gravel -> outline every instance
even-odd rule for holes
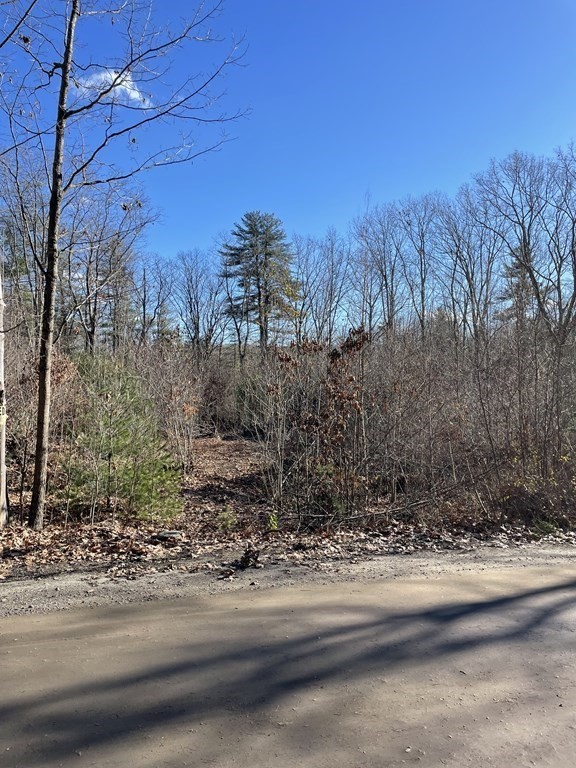
[[[281,586],[392,579],[408,576],[432,579],[448,573],[538,566],[543,568],[561,565],[572,565],[576,556],[576,545],[567,543],[534,542],[530,543],[495,540],[465,547],[435,551],[405,549],[397,554],[353,551],[334,543],[312,551],[305,546],[285,550],[275,547],[257,551],[257,557],[243,558],[247,549],[240,545],[216,549],[198,558],[185,559],[165,565],[136,564],[112,571],[104,568],[89,571],[75,570],[49,575],[11,579],[0,584],[0,616],[47,613],[96,606],[117,605],[202,596],[240,590],[256,590],[273,589]]]

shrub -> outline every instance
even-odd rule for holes
[[[179,476],[164,445],[156,422],[154,404],[146,394],[141,380],[120,361],[103,356],[88,356],[78,360],[78,374],[80,382],[80,406],[73,420],[67,424],[68,449],[67,456],[60,453],[59,475],[64,474],[67,483],[59,492],[60,503],[69,514],[89,515],[92,520],[119,513],[149,517],[161,516],[172,517],[182,509],[179,494]]]

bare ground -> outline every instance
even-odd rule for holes
[[[170,531],[156,525],[51,526],[41,535],[15,525],[0,535],[0,683],[4,692],[0,711],[0,766],[8,768],[113,768],[239,767],[398,768],[409,764],[466,768],[479,766],[572,768],[576,751],[576,667],[574,660],[576,553],[573,534],[557,532],[530,542],[530,531],[503,526],[490,529],[391,524],[378,531],[335,531],[325,534],[267,532],[249,521],[267,513],[253,476],[259,467],[251,445],[210,443],[188,489],[187,511]]]
[[[211,768],[400,768],[407,765],[460,768],[495,765],[501,768],[573,768],[576,748],[576,667],[574,661],[576,614],[576,571],[571,554],[520,548],[431,557],[426,554],[390,556],[324,573],[265,568],[254,586],[248,569],[235,581],[213,581],[205,574],[188,574],[178,583],[172,574],[100,584],[68,576],[43,583],[44,601],[54,607],[70,607],[70,601],[48,600],[51,590],[68,591],[71,600],[94,606],[45,615],[11,616],[0,620],[0,765],[10,768],[191,768],[202,765]],[[6,585],[38,610],[46,610],[27,582]],[[128,606],[112,604],[146,599]]]
[[[101,570],[61,572],[57,574],[9,581],[0,586],[0,616],[47,613],[75,608],[130,604],[241,591],[257,591],[288,586],[319,585],[411,577],[434,578],[441,575],[475,573],[534,567],[563,566],[570,567],[576,563],[576,546],[533,544],[513,546],[486,544],[471,550],[458,550],[435,552],[423,551],[406,554],[325,558],[308,561],[294,558],[294,553],[261,554],[258,563],[261,567],[237,568],[230,564],[238,563],[244,551],[243,547],[231,548],[216,548],[198,560],[184,560],[166,570],[158,571],[153,567],[141,568],[124,576],[112,576]]]

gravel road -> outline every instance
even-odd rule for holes
[[[159,572],[144,568],[124,577],[111,577],[104,571],[74,572],[0,583],[0,616],[47,613],[77,608],[129,604],[233,592],[240,590],[256,591],[279,587],[312,584],[330,584],[359,580],[394,579],[413,576],[429,577],[445,574],[536,566],[569,565],[576,563],[576,546],[563,545],[519,544],[481,545],[473,549],[377,556],[361,558],[319,559],[309,562],[262,558],[262,567],[239,570],[227,567],[242,554],[242,549],[222,548],[212,552],[201,561],[179,562],[173,571]]]
[[[265,562],[264,567],[230,572],[228,564],[238,553],[221,551],[224,566],[196,573],[142,573],[132,580],[74,573],[30,581],[10,581],[1,586],[4,616],[0,622],[0,766],[8,768],[271,768],[402,768],[409,766],[468,768],[491,765],[500,768],[572,768],[576,751],[576,571],[575,548],[531,546],[495,548],[481,547],[469,552],[419,553],[310,565]]]

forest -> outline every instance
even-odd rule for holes
[[[147,139],[157,123],[187,121],[195,131],[236,119],[238,114],[200,117],[212,108],[210,86],[237,59],[238,47],[233,45],[203,79],[181,82],[162,101],[145,95],[155,58],[204,39],[199,32],[219,11],[220,2],[200,11],[180,33],[150,32],[134,5],[113,18],[129,45],[116,68],[98,68],[74,42],[84,20],[110,20],[108,6],[96,14],[75,0],[62,12],[59,42],[34,14],[43,4],[6,3],[14,18],[0,48],[12,47],[29,68],[10,73],[3,59],[0,237],[3,271],[5,364],[3,397],[8,503],[0,524],[27,522],[40,531],[46,522],[100,522],[122,519],[178,520],[198,458],[199,438],[250,440],[259,458],[258,488],[267,505],[248,523],[270,531],[383,525],[394,519],[427,521],[430,525],[473,520],[519,522],[545,530],[572,526],[576,462],[576,385],[574,345],[576,322],[576,152],[571,145],[546,158],[517,152],[493,162],[452,197],[439,193],[371,204],[352,222],[338,222],[321,238],[285,232],[281,211],[247,211],[207,253],[194,247],[180,254],[148,254],[145,234],[158,216],[138,181],[141,172],[189,160],[216,147],[219,140],[160,147]]]
[[[88,206],[85,194],[68,207],[62,221],[63,245],[56,304],[48,501],[51,515],[96,521],[123,514],[174,516],[182,507],[180,488],[194,471],[196,438],[207,435],[240,436],[256,443],[262,459],[262,489],[272,510],[264,524],[273,527],[373,523],[395,514],[440,520],[457,515],[567,525],[572,521],[575,468],[576,158],[571,147],[548,159],[514,153],[465,185],[453,200],[436,194],[373,206],[339,233],[335,228],[322,238],[287,237],[277,215],[249,211],[213,253],[185,252],[172,259],[146,257],[138,242],[152,216],[146,206],[126,191],[94,195]],[[7,391],[10,405],[7,427],[9,477],[13,515],[22,516],[29,500],[35,428],[35,399],[47,194],[32,169],[20,171],[17,186],[6,173],[2,186]]]

